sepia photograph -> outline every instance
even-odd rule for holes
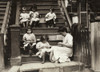
[[[100,72],[100,21],[100,0],[0,0],[0,72]]]

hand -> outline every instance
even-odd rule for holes
[[[64,43],[60,42],[59,41],[58,46],[62,47],[64,45],[62,44]]]
[[[62,42],[58,42],[58,45],[62,45],[63,43]]]

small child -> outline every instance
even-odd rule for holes
[[[32,50],[35,54],[36,50],[35,48],[36,42],[36,38],[34,34],[33,34],[31,29],[29,27],[27,30],[27,34],[26,32],[23,37],[24,45],[23,47],[26,53],[30,53],[28,54],[32,55]]]
[[[51,47],[49,43],[48,42],[48,37],[46,36],[41,36],[40,42],[37,43],[36,47],[39,51],[35,54],[37,55],[41,58],[42,58],[43,61],[41,62],[44,63],[45,61],[45,55],[46,51],[48,54],[50,51],[50,47]]]
[[[31,8],[31,11],[29,12],[29,15],[30,15],[30,25],[31,25],[31,27],[39,27],[39,20],[41,20],[39,19],[39,12],[36,11],[37,10],[36,5],[33,5],[33,7]],[[35,7],[34,6],[35,6]]]
[[[51,8],[49,13],[48,13],[45,15],[46,25],[49,29],[50,28],[55,27],[56,21],[55,23],[56,17],[56,13],[55,15],[54,10],[55,9]]]
[[[29,15],[26,11],[26,8],[24,7],[22,7],[22,13],[20,15],[20,26],[23,27],[27,27],[29,23]]]

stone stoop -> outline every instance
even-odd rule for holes
[[[41,63],[42,59],[41,60],[38,56],[34,55],[31,56],[27,55],[22,55],[21,58],[22,56],[21,60],[21,64],[25,64],[32,63]]]
[[[20,67],[21,66],[13,66],[7,71],[3,71],[6,72],[21,72],[19,71]]]
[[[70,61],[72,62],[59,63],[61,64],[56,63],[52,63],[48,62],[43,64],[39,63],[34,63],[24,64],[21,66],[20,67],[20,72],[79,72],[83,70],[84,69],[84,65],[82,63],[78,62],[74,62]]]

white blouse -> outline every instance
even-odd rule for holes
[[[38,42],[36,45],[37,50],[38,49],[41,49],[42,47],[47,48],[51,47],[49,46],[51,45],[47,42],[45,43],[41,42]]]
[[[48,13],[45,15],[46,19],[46,21],[53,20],[51,19],[56,19],[56,14],[54,13],[48,12],[50,13]]]
[[[73,38],[71,34],[69,33],[67,33],[65,37],[63,39],[63,43],[66,44],[73,45]]]
[[[29,14],[27,13],[21,13],[20,15],[20,19],[28,19],[29,18]]]
[[[26,33],[25,35],[24,33],[23,40],[30,41],[32,41],[36,42],[36,38],[34,34],[33,33],[29,34]]]
[[[38,18],[39,14],[40,13],[36,12],[30,11],[29,14],[30,16],[31,14],[32,18]]]

